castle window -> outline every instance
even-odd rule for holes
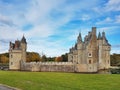
[[[11,65],[13,65],[13,62],[11,62]]]
[[[89,64],[91,64],[91,60],[89,60]]]
[[[90,53],[88,53],[88,57],[92,57],[92,54]]]
[[[11,59],[13,56],[14,55],[11,55]]]

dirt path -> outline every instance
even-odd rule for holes
[[[4,85],[0,84],[0,90],[21,90],[19,89],[18,89],[11,87]]]

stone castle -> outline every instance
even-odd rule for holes
[[[102,36],[101,34],[100,31],[97,38],[96,33],[96,27],[92,27],[92,31],[87,33],[89,34],[85,36],[84,41],[82,41],[81,32],[79,35],[77,39],[77,42],[74,47],[71,48],[69,53],[68,56],[68,60],[69,62],[73,62],[74,63],[76,67],[76,71],[81,72],[97,72],[98,70],[105,69],[109,69],[110,67],[110,53],[111,45],[109,44],[107,38],[106,40],[105,32],[102,32]]]
[[[26,54],[27,44],[26,40],[24,36],[22,37],[21,41],[17,40],[16,39],[15,43],[10,42],[9,55],[9,69],[12,70],[17,70],[34,71],[52,71],[69,72],[91,72],[89,73],[94,72],[98,72],[100,70],[105,69],[109,69],[110,67],[110,52],[111,46],[108,42],[105,35],[105,32],[102,32],[102,36],[101,33],[99,33],[97,38],[96,34],[96,27],[92,27],[92,31],[88,33],[89,34],[85,36],[84,41],[82,40],[81,33],[79,35],[77,39],[77,42],[74,47],[71,48],[69,53],[68,54],[68,62],[26,62]]]

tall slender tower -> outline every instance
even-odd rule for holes
[[[26,55],[27,43],[25,37],[23,36],[21,40],[21,45],[22,55],[22,59],[25,63],[26,61]]]
[[[26,55],[27,43],[25,37],[23,36],[21,40],[22,41],[16,40],[15,43],[10,42],[9,51],[9,69],[12,70],[20,70],[21,66],[21,61],[26,61]]]

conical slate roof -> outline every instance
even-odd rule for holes
[[[104,30],[102,33],[102,39],[105,40],[105,43],[110,46],[112,46],[108,43],[108,39],[107,41]]]
[[[81,32],[80,34],[79,32],[78,40],[76,41],[81,42],[82,42]]]
[[[98,36],[98,40],[99,40],[103,37],[101,37],[101,33],[99,32]]]
[[[23,34],[23,36],[21,40],[22,43],[27,43],[25,38]]]

